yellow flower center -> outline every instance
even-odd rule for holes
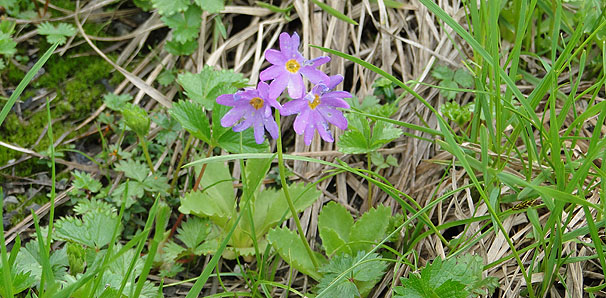
[[[255,97],[251,99],[249,103],[257,110],[258,110],[263,107],[264,102],[262,98],[258,97]]]
[[[315,95],[315,96],[314,100],[310,103],[308,103],[309,107],[313,110],[320,104],[320,99],[319,95]]]
[[[291,59],[286,62],[285,66],[287,70],[288,71],[294,74],[295,73],[299,70],[301,66],[300,65],[295,59]]]

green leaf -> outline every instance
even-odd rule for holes
[[[323,207],[318,217],[318,227],[320,236],[327,255],[331,255],[337,251],[337,249],[351,254],[352,252],[350,248],[344,245],[349,241],[350,234],[354,221],[348,210],[340,204],[334,202],[330,202]]]
[[[93,193],[97,193],[101,189],[102,185],[99,181],[93,178],[89,173],[78,171],[74,171],[72,174],[74,178],[74,180],[72,184],[76,189],[84,189],[89,191]]]
[[[44,22],[39,24],[37,30],[40,35],[46,35],[47,41],[51,44],[58,43],[61,45],[66,43],[68,37],[74,36],[77,32],[77,29],[73,25],[65,23],[58,23],[57,26],[54,26],[48,22]]]
[[[16,52],[16,47],[17,43],[12,39],[10,34],[2,32],[0,32],[0,55],[8,56],[9,57],[15,54]]]
[[[157,79],[158,83],[163,86],[167,86],[171,84],[175,81],[176,77],[172,70],[166,69],[164,69],[160,74]]]
[[[129,159],[127,160],[123,160],[117,163],[114,169],[118,171],[124,172],[125,176],[140,182],[144,181],[150,172],[147,166],[141,162],[133,159]]]
[[[178,230],[177,238],[183,242],[188,248],[195,249],[206,240],[210,232],[211,228],[209,220],[197,217],[192,217],[184,222]]]
[[[461,86],[465,88],[472,88],[474,84],[474,79],[472,75],[465,69],[461,68],[456,70],[454,77],[454,81],[458,83]]]
[[[201,8],[209,13],[217,13],[221,12],[224,8],[224,0],[194,0],[195,3],[201,7]]]
[[[126,194],[127,198],[125,208],[130,208],[134,204],[136,199],[143,197],[145,191],[143,186],[141,182],[137,181],[129,181],[122,183],[113,191],[111,196],[112,200],[116,205],[120,205],[123,199],[124,192],[126,191],[126,186],[128,183],[128,193]]]
[[[169,111],[170,115],[178,121],[184,129],[185,129],[195,137],[210,145],[211,141],[211,134],[209,121],[202,107],[196,103],[188,101],[179,101],[178,103],[174,103],[172,107]]]
[[[469,108],[460,106],[457,102],[454,101],[450,102],[446,102],[440,107],[440,111],[444,114],[445,117],[455,122],[460,125],[469,122],[471,119],[471,112]]]
[[[349,122],[349,129],[340,138],[338,142],[339,151],[348,154],[362,154],[372,152],[377,150],[386,144],[397,138],[403,134],[403,131],[392,124],[382,121],[377,121],[371,131],[370,123],[366,117],[356,114],[348,114],[347,118]]]
[[[279,228],[268,231],[267,239],[285,261],[294,268],[318,281],[321,276],[316,270],[300,238],[295,232],[285,228]],[[320,254],[314,252],[316,260],[325,263],[326,259]]]
[[[243,191],[247,191],[256,192],[262,184],[263,181],[267,175],[271,166],[273,159],[248,159],[246,162],[245,173],[247,184],[248,189]]]
[[[119,95],[117,95],[113,93],[106,93],[103,98],[104,102],[108,108],[114,111],[120,111],[125,107],[128,102],[132,100],[132,96],[131,95],[127,93]]]
[[[436,65],[433,70],[431,74],[435,79],[443,81],[443,80],[452,81],[453,79],[454,74],[453,70],[446,66],[442,65]]]
[[[146,136],[150,128],[151,121],[147,113],[144,109],[137,105],[131,104],[126,104],[121,111],[123,115],[126,125],[140,137]]]
[[[391,216],[391,208],[381,205],[376,208],[372,208],[361,216],[353,225],[350,232],[349,238],[351,250],[352,252],[363,251],[370,251],[374,245],[373,243],[376,243],[383,239],[386,233],[387,228],[389,224],[389,219]]]
[[[435,297],[460,297],[462,298],[481,295],[484,296],[493,292],[498,285],[497,279],[493,277],[483,278],[482,274],[483,264],[481,257],[467,254],[456,258],[452,258],[445,261],[438,258],[421,270],[420,276],[416,274],[412,274],[407,278],[401,278],[402,286],[394,288],[397,297],[427,297],[431,295],[435,295]]]
[[[34,279],[36,284],[39,284],[42,274],[42,258],[39,252],[39,245],[34,241],[30,241],[23,246],[19,251],[15,260],[16,272],[27,274]],[[63,249],[53,251],[49,261],[55,278],[59,280],[63,279],[67,273],[66,267],[69,265],[65,246]]]
[[[282,190],[269,189],[265,189],[258,194],[253,206],[253,217],[255,224],[255,231],[258,238],[260,238],[266,234],[269,229],[274,227],[281,222],[282,217],[286,214],[285,219],[289,219],[291,216],[286,199]],[[321,193],[316,188],[311,188],[306,191],[307,187],[302,183],[297,183],[289,186],[289,192],[292,199],[296,211],[301,212],[314,203],[319,197]],[[250,230],[249,224],[246,220],[240,223],[245,230]]]
[[[85,213],[81,219],[73,217],[65,217],[56,221],[55,226],[55,232],[57,237],[63,240],[73,241],[89,247],[94,247],[99,249],[106,245],[111,241],[113,230],[112,228],[116,226],[117,218],[109,214],[99,213]]]
[[[173,29],[173,40],[180,43],[184,43],[188,41],[196,39],[200,30],[201,23],[202,19],[201,17],[202,11],[196,6],[191,5],[184,13],[177,13],[167,16],[162,17],[162,21],[170,28]]]
[[[205,66],[203,70],[198,74],[186,73],[179,75],[177,81],[183,88],[187,96],[191,99],[204,107],[208,110],[212,110],[214,106],[217,96],[224,94],[235,93],[238,89],[246,86],[247,81],[241,74],[233,72],[232,70],[216,70],[209,66]]]
[[[234,214],[236,209],[236,204],[233,186],[232,177],[227,166],[220,162],[218,163],[208,163],[205,174],[201,180],[200,185],[201,190],[187,193],[181,201],[180,212],[186,214],[193,214],[204,217],[210,217],[213,222],[221,227],[225,227],[227,223]]]
[[[181,43],[174,40],[170,40],[165,44],[165,48],[167,52],[176,56],[187,56],[193,54],[198,47],[198,43],[197,40],[190,40],[184,43]]]
[[[341,20],[353,25],[358,25],[358,23],[341,12],[322,2],[317,0],[311,0],[322,9],[332,15]]]
[[[150,176],[146,177],[144,181],[141,183],[142,185],[145,190],[152,193],[156,193],[167,194],[167,190],[169,189],[168,178],[157,173]]]
[[[151,0],[153,7],[157,9],[160,14],[164,16],[169,16],[178,12],[186,11],[190,5],[190,0]]]
[[[327,297],[340,297],[347,298],[360,297],[365,297],[372,288],[382,277],[387,267],[386,262],[378,260],[380,256],[375,253],[371,254],[364,262],[355,267],[354,265],[362,260],[365,255],[365,252],[359,252],[354,256],[346,254],[342,254],[330,259],[329,263],[323,266],[319,271],[324,274],[318,285],[318,292],[327,288],[330,283],[337,282],[322,294]],[[364,292],[359,286],[360,282],[367,282],[371,286],[366,286]],[[348,270],[353,267],[354,267],[350,272],[339,278],[339,275]]]
[[[458,86],[456,82],[448,80],[442,80],[444,81],[439,82],[438,86],[445,88],[454,89],[458,88]],[[454,99],[459,91],[440,89],[440,94],[441,94],[446,98],[450,100]]]
[[[248,129],[242,132],[235,132],[229,127],[223,127],[220,123],[220,119],[232,108],[215,103],[212,113],[212,145],[220,147],[231,153],[242,153],[265,152],[268,150],[268,143],[266,140],[261,144],[257,144],[254,138],[254,133],[252,129]]]

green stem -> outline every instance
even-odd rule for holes
[[[370,210],[373,206],[373,204],[372,199],[373,199],[372,182],[371,184],[369,180],[368,182],[367,201],[367,210]],[[367,154],[367,166],[369,174],[367,174],[371,177],[372,177],[370,173],[372,173],[371,154],[369,151]]]
[[[147,143],[145,142],[145,138],[141,136],[138,136],[140,141],[141,146],[142,148],[147,162],[152,174],[155,174],[153,163],[152,163],[150,155],[148,151]]]
[[[300,237],[315,268],[317,269],[319,266],[311,248],[304,235],[300,220],[289,193],[285,175],[286,172],[284,164],[282,144],[281,129],[278,134],[277,145],[278,163],[282,188],[289,207],[291,213],[294,220]],[[275,117],[278,128],[280,128],[280,115],[278,110],[276,108],[275,113]]]
[[[178,174],[184,162],[187,155],[192,142],[193,142],[193,135],[190,134],[186,142],[184,149],[180,158],[177,166],[173,175],[170,187],[168,193],[171,193],[175,186],[178,178]]]

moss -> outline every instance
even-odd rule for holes
[[[21,80],[22,80],[25,75],[25,72],[18,68],[12,63],[6,63],[8,64],[6,69],[4,72],[5,76],[6,74],[6,79],[8,83],[8,85],[13,86],[17,86]]]

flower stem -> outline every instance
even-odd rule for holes
[[[373,206],[373,201],[372,203],[373,197],[373,193],[372,189],[373,185],[369,180],[368,182],[367,201],[367,210],[370,210]],[[371,158],[371,154],[369,151],[367,154],[367,166],[369,174],[367,174],[371,177],[372,177],[370,173],[371,173],[372,167]]]
[[[139,136],[140,143],[142,148],[147,162],[149,167],[152,174],[155,174],[154,168],[153,164],[151,160],[150,153],[149,155],[147,144],[144,137],[143,136]]]
[[[170,187],[168,193],[172,193],[177,181],[179,172],[188,154],[189,149],[193,140],[193,135],[190,134],[186,142],[185,146],[183,150],[177,166],[174,171]]]
[[[275,113],[275,117],[277,125],[280,130],[278,134],[277,145],[278,163],[279,167],[280,177],[282,188],[290,210],[292,216],[294,220],[300,237],[315,268],[317,269],[319,266],[311,248],[305,237],[297,212],[292,201],[288,190],[288,186],[286,182],[286,172],[284,164],[282,142],[281,132],[280,125],[280,113],[276,108]]]

